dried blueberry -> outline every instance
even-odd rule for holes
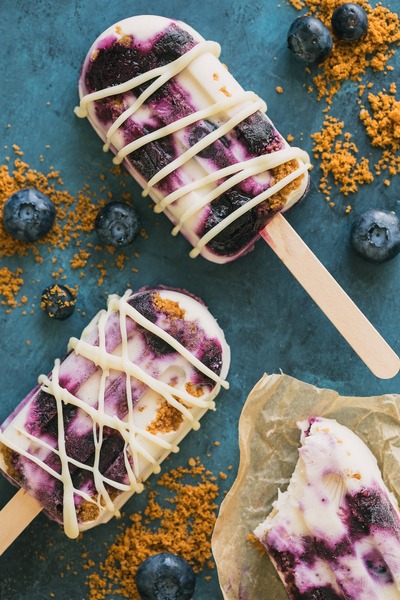
[[[195,585],[196,577],[192,567],[184,558],[169,552],[164,552],[148,557],[139,567],[136,574],[136,584],[142,600],[190,600],[195,589]]]
[[[360,215],[353,223],[350,236],[352,247],[359,256],[370,262],[379,263],[387,261],[395,257],[400,251],[400,221],[396,215],[386,210],[371,209]]]
[[[347,41],[353,41],[358,39],[364,35],[368,28],[368,18],[364,9],[359,5],[352,3],[345,3],[338,7],[333,13],[331,21],[334,33],[341,39]]]
[[[69,288],[65,286],[56,284],[47,287],[43,292],[41,298],[41,308],[46,312],[49,317],[59,320],[65,320],[73,313],[76,301],[76,299]]]
[[[332,49],[333,45],[331,34],[325,25],[318,19],[311,16],[299,17],[293,21],[288,32],[287,37],[288,47],[296,58],[300,61],[307,64],[318,64],[326,60]]]
[[[100,239],[103,244],[118,247],[126,246],[132,243],[140,231],[140,219],[136,211],[130,204],[114,201],[105,205],[98,213],[95,220],[95,228]]]
[[[3,220],[6,231],[14,238],[26,242],[34,242],[46,235],[53,226],[56,214],[55,206],[48,196],[33,188],[26,188],[12,194],[5,202],[3,210]]]

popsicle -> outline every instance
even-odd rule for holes
[[[10,503],[17,497],[26,507],[26,491],[31,495],[32,513],[36,514],[41,507],[50,518],[62,523],[68,537],[76,537],[79,532],[109,520],[134,492],[142,492],[144,482],[151,473],[160,471],[160,464],[170,452],[177,452],[179,443],[190,430],[199,428],[199,420],[207,410],[215,408],[214,399],[221,386],[229,387],[225,379],[229,367],[230,351],[220,327],[202,302],[187,292],[160,287],[155,289],[145,288],[136,293],[129,291],[122,297],[115,295],[109,297],[107,310],[100,311],[83,332],[80,339],[71,338],[66,359],[56,361],[50,376],[40,375],[38,386],[25,398],[0,428],[0,468],[11,482],[22,488]],[[8,546],[9,540],[2,535],[0,553]],[[3,520],[0,512],[0,529],[3,533],[9,519]]]
[[[104,150],[113,150],[115,164],[122,163],[143,188],[143,195],[153,198],[155,212],[164,212],[174,224],[173,234],[182,233],[193,247],[189,256],[199,255],[218,264],[233,261],[253,248],[255,241],[263,237],[376,376],[384,378],[394,377],[400,367],[399,359],[282,216],[305,196],[309,183],[309,157],[302,149],[290,147],[265,114],[267,104],[254,93],[244,90],[219,60],[220,48],[218,43],[206,40],[191,27],[180,21],[152,15],[128,18],[107,29],[92,45],[83,64],[79,83],[80,105],[74,110],[79,117],[87,117],[104,142]]]
[[[314,418],[298,424],[302,431],[300,456],[286,492],[280,493],[271,513],[253,532],[263,544],[279,574],[291,599],[316,598],[335,600],[394,600],[400,598],[400,514],[397,502],[384,483],[375,458],[361,439],[346,427],[331,419]]]
[[[218,58],[221,49],[218,43],[207,41],[185,23],[157,16],[137,16],[125,20],[106,30],[94,43],[84,62],[79,83],[80,107],[75,110],[79,117],[87,116],[105,143],[104,150],[111,148],[116,155],[114,163],[124,163],[129,171],[156,203],[155,212],[164,212],[175,225],[173,233],[181,232],[194,247],[191,257],[200,253],[207,259],[220,263],[232,261],[252,248],[261,228],[276,210],[286,211],[303,197],[308,186],[309,155],[298,148],[290,148],[265,114],[267,104],[252,92],[245,92]]]

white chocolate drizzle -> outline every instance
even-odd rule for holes
[[[101,513],[105,508],[113,514],[119,514],[106,487],[106,483],[121,492],[133,491],[139,493],[143,490],[138,460],[140,454],[152,467],[154,473],[161,471],[156,459],[140,442],[139,438],[143,438],[167,452],[178,452],[178,446],[135,424],[131,382],[133,377],[164,398],[168,403],[180,412],[190,427],[196,430],[201,426],[191,413],[190,408],[215,409],[213,398],[221,386],[228,388],[229,384],[213,372],[175,339],[160,327],[148,320],[127,302],[133,293],[128,289],[124,296],[110,295],[106,309],[99,312],[82,334],[80,339],[70,338],[69,349],[93,362],[101,371],[97,406],[91,406],[61,386],[59,382],[60,362],[57,358],[50,378],[41,374],[39,381],[42,390],[55,398],[57,408],[58,436],[57,449],[53,447],[43,439],[29,434],[24,427],[14,426],[18,434],[33,442],[38,446],[58,456],[61,464],[61,473],[56,471],[37,456],[28,452],[11,440],[0,429],[0,442],[39,466],[63,485],[63,521],[66,534],[73,539],[80,533],[74,498],[75,494],[81,496],[84,500],[97,506]],[[128,354],[127,317],[156,335],[169,344],[193,366],[217,384],[207,397],[195,397],[184,390],[170,385],[153,377],[131,361]],[[94,465],[89,466],[68,456],[65,445],[65,434],[63,418],[63,404],[77,407],[92,420],[94,441]],[[118,431],[124,441],[124,462],[129,483],[118,483],[101,474],[99,467],[104,427]],[[110,369],[126,375],[126,398],[128,413],[124,420],[115,415],[105,414],[105,388]],[[106,351],[106,323],[112,313],[118,313],[121,338],[121,356]],[[87,493],[74,487],[69,467],[70,463],[81,470],[92,473],[97,493],[95,499]],[[97,326],[99,346],[90,345],[83,338]]]
[[[204,177],[175,191],[157,203],[153,209],[158,213],[164,211],[168,206],[188,193],[214,182],[233,173],[238,173],[237,177],[233,177],[219,184],[216,188],[183,214],[172,231],[173,236],[177,234],[188,219],[229,189],[248,178],[274,168],[297,158],[301,163],[298,168],[230,214],[200,238],[189,255],[193,258],[199,255],[204,247],[217,235],[241,216],[279,191],[306,172],[311,166],[308,154],[299,148],[286,147],[279,151],[243,161]],[[196,122],[219,114],[226,110],[251,101],[235,115],[199,141],[162,169],[148,181],[141,195],[146,196],[154,186],[171,173],[182,166],[217,140],[230,132],[241,122],[258,111],[265,113],[267,109],[266,103],[253,92],[236,93],[230,97],[189,115],[127,144],[117,152],[113,160],[114,164],[119,164],[132,152],[154,141],[179,131]],[[78,117],[87,117],[87,103],[129,91],[147,81],[157,78],[118,118],[108,130],[103,151],[109,151],[112,136],[126,120],[134,114],[153,93],[169,80],[185,69],[194,59],[207,52],[212,52],[218,59],[221,49],[218,43],[210,41],[200,41],[192,49],[172,62],[131,79],[124,83],[85,95],[81,99],[79,107],[74,108]]]

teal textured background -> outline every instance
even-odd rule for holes
[[[104,184],[116,200],[124,190],[132,193],[149,239],[140,238],[126,253],[131,257],[123,271],[110,267],[103,286],[97,287],[97,270],[86,269],[87,277],[79,279],[80,270],[70,271],[69,262],[76,250],[73,244],[65,251],[54,250],[39,266],[32,255],[1,259],[0,267],[23,268],[25,283],[22,293],[29,297],[27,317],[19,307],[8,314],[0,304],[1,366],[0,424],[36,383],[38,374],[50,371],[55,357],[63,355],[70,335],[78,336],[86,323],[106,303],[105,291],[123,293],[128,282],[133,289],[161,284],[187,289],[203,299],[224,329],[232,350],[231,389],[220,393],[217,412],[207,414],[198,433],[192,432],[182,443],[180,452],[167,463],[168,468],[186,463],[190,456],[199,456],[209,469],[228,473],[228,480],[220,482],[223,491],[233,484],[239,460],[237,429],[240,412],[248,394],[263,373],[283,372],[321,387],[330,387],[345,395],[370,395],[399,392],[400,376],[385,382],[374,377],[263,241],[258,242],[254,251],[234,263],[221,266],[188,257],[189,247],[183,236],[172,238],[170,222],[162,215],[155,215],[131,178],[123,190],[118,178],[106,169],[112,167],[110,154],[103,155],[101,142],[86,120],[77,119],[72,111],[78,100],[77,85],[81,63],[95,38],[111,24],[135,14],[160,14],[188,22],[206,38],[222,43],[222,60],[245,89],[252,89],[267,101],[270,116],[282,135],[295,135],[294,143],[311,153],[310,133],[320,130],[324,116],[314,94],[306,94],[313,77],[293,60],[286,48],[286,32],[298,11],[280,0],[242,1],[145,0],[109,2],[103,0],[52,2],[48,0],[2,0],[0,7],[0,163],[12,155],[12,144],[18,144],[30,166],[46,173],[51,165],[61,172],[65,188],[74,195],[88,183],[95,192]],[[400,212],[399,176],[393,178],[390,188],[383,185],[384,175],[346,199],[334,191],[335,209],[331,209],[317,191],[319,172],[316,164],[308,198],[287,219],[390,344],[399,353],[400,258],[379,266],[367,264],[350,252],[349,231],[354,215],[373,206]],[[65,538],[60,527],[40,515],[0,559],[0,600],[41,600],[53,593],[58,600],[87,598],[81,555],[85,547],[97,563],[122,523],[115,521],[86,533],[78,542]],[[55,268],[64,267],[69,286],[79,283],[78,310],[67,322],[51,322],[37,306],[34,315],[29,314],[33,296],[39,299],[42,289],[52,283],[53,257],[59,258]],[[371,146],[358,116],[357,89],[352,82],[345,82],[334,102],[333,115],[345,120],[345,129],[353,132],[360,154],[378,156]],[[205,570],[199,577],[194,600],[222,600],[216,572]],[[374,93],[398,78],[400,51],[389,61],[396,69],[387,75],[368,72],[364,81],[375,81]],[[15,488],[0,478],[0,508],[12,497]],[[145,498],[135,497],[125,507],[126,514],[144,508]],[[390,9],[400,11],[400,0],[391,0]],[[348,203],[354,207],[349,216],[344,213]],[[275,92],[278,85],[284,89],[282,95]],[[151,489],[157,488],[153,476]]]

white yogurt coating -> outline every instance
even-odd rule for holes
[[[162,136],[171,135],[181,150],[181,155],[171,163],[167,165],[148,182],[140,175],[128,160],[124,161],[125,166],[144,189],[143,195],[149,194],[156,204],[156,212],[163,211],[175,225],[172,233],[176,235],[180,230],[194,247],[190,254],[193,258],[199,254],[212,261],[223,263],[233,260],[251,249],[257,236],[246,246],[234,255],[219,255],[206,246],[218,233],[246,212],[279,191],[293,180],[303,175],[300,186],[288,194],[280,212],[286,212],[303,196],[308,186],[307,170],[310,166],[308,154],[298,148],[292,148],[282,139],[283,146],[281,150],[252,159],[240,155],[240,147],[231,149],[237,161],[235,165],[216,171],[197,155],[214,141],[229,134],[235,126],[257,111],[266,112],[266,104],[252,92],[245,92],[219,60],[220,46],[214,42],[208,42],[194,30],[183,22],[152,15],[130,17],[114,25],[101,34],[91,48],[84,62],[79,85],[80,104],[75,113],[81,117],[87,116],[97,132],[105,142],[104,151],[110,148],[117,155],[113,160],[117,165],[131,152]],[[144,42],[174,23],[189,33],[198,44],[174,61],[123,83],[94,92],[88,93],[85,81],[86,74],[97,51],[110,36],[120,39],[127,35]],[[120,126],[133,115],[136,123],[146,123],[151,115],[149,107],[143,104],[147,97],[164,83],[173,77],[190,96],[197,109],[194,113],[142,137],[127,145]],[[197,230],[204,217],[204,208],[227,189],[250,177],[264,185],[272,180],[270,170],[293,159],[297,160],[298,168],[280,181],[258,195],[220,222],[200,239]],[[96,100],[111,97],[116,94],[123,94],[124,113],[106,130],[96,113]],[[211,117],[219,128],[203,138],[192,147],[188,147],[185,130],[188,125]],[[165,196],[157,186],[158,182],[175,170],[179,172],[183,184],[181,188]],[[157,76],[157,80],[137,98],[129,91],[136,86]],[[236,173],[233,179],[223,179]]]
[[[70,537],[76,537],[80,531],[106,521],[118,512],[121,507],[132,494],[143,490],[143,482],[151,473],[160,471],[160,464],[170,452],[177,452],[179,443],[190,430],[199,428],[199,420],[207,410],[215,408],[214,400],[221,386],[229,387],[225,379],[229,367],[230,351],[221,329],[206,307],[193,297],[184,293],[161,288],[153,290],[161,299],[176,302],[185,312],[181,321],[200,331],[200,339],[215,340],[221,349],[221,375],[217,375],[196,357],[197,348],[187,349],[159,325],[150,321],[127,302],[133,296],[130,290],[122,297],[110,296],[107,309],[99,312],[82,334],[81,339],[71,338],[69,348],[71,352],[63,362],[57,360],[50,376],[40,376],[41,390],[52,395],[57,403],[58,425],[58,438],[56,442],[49,434],[34,435],[27,430],[37,392],[3,424],[0,434],[0,442],[26,459],[23,463],[23,487],[36,497],[53,480],[61,481],[63,488],[63,522],[66,534]],[[124,455],[128,482],[117,482],[102,474],[99,467],[104,428],[118,432],[125,441]],[[95,448],[93,466],[76,461],[67,454],[65,443],[71,433],[79,439],[94,430]],[[147,428],[155,420],[162,398],[182,414],[182,421],[175,430],[150,432]],[[84,487],[74,487],[69,468],[70,464],[93,474],[97,498],[87,492]],[[79,523],[74,500],[76,495],[97,506],[101,514],[94,520]],[[146,348],[145,338],[137,326],[142,327],[170,345],[174,351],[158,356]],[[115,393],[108,395],[114,384],[125,377],[124,400],[128,407],[128,414],[122,419],[116,415]],[[202,393],[197,397],[187,392],[186,383],[195,382],[198,371],[213,380],[212,384],[199,384]],[[73,421],[73,432],[63,424],[63,409],[66,405],[77,407],[78,411]],[[84,382],[73,393],[60,384],[60,380],[68,376]],[[121,342],[108,351],[107,346],[118,327]],[[49,462],[54,455],[60,457],[61,473],[54,469]],[[110,485],[121,492],[116,498],[111,498],[104,484]],[[13,477],[0,451],[0,469]],[[87,366],[92,367],[89,376],[84,378],[81,373]],[[131,395],[139,388],[138,398]],[[93,364],[100,368],[93,369]]]
[[[302,431],[300,456],[287,490],[279,494],[272,511],[254,532],[265,547],[283,582],[290,597],[294,600],[305,597],[334,600],[400,600],[400,515],[396,499],[383,482],[376,459],[360,438],[347,428],[330,419],[316,418],[298,424]]]

